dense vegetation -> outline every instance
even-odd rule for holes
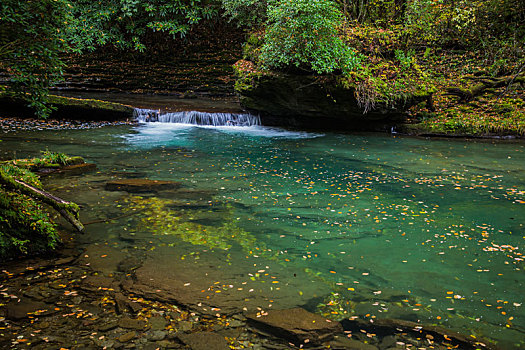
[[[42,183],[32,170],[44,167],[59,167],[70,163],[74,159],[63,154],[45,151],[40,158],[5,161],[0,164],[0,261],[4,261],[15,257],[45,253],[54,250],[61,242],[56,225],[51,219],[49,212],[43,205],[41,200],[37,200],[26,191],[20,191],[20,182],[37,189],[42,189]],[[68,203],[62,207],[66,210],[73,208],[78,214],[78,207],[73,203]]]
[[[418,92],[433,93],[434,99],[414,109],[413,118],[432,130],[440,132],[506,132],[524,134],[525,128],[522,84],[524,71],[525,11],[520,0],[280,0],[202,0],[198,1],[176,0],[141,1],[137,0],[45,0],[35,1],[7,0],[0,5],[0,68],[11,75],[11,83],[8,92],[25,98],[40,116],[46,116],[50,109],[45,105],[47,89],[59,80],[62,68],[61,54],[67,52],[84,53],[98,48],[111,46],[128,51],[147,51],[149,42],[160,33],[176,38],[187,37],[195,26],[228,20],[238,24],[249,33],[245,59],[253,63],[249,67],[258,71],[281,70],[310,71],[318,74],[333,74],[341,77],[341,83],[355,89],[355,94],[365,111],[373,108],[376,102],[394,101]],[[481,124],[476,116],[488,116]],[[506,124],[505,128],[497,128],[495,124]]]

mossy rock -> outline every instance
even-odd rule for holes
[[[84,120],[93,121],[101,120],[108,121],[124,120],[133,118],[133,107],[117,103],[97,100],[93,99],[80,99],[69,97],[49,95],[49,103],[54,109],[49,117],[56,119]],[[0,93],[0,116],[7,117],[34,117],[34,111],[27,106],[27,102],[21,99],[9,97],[6,93]]]
[[[406,111],[410,107],[427,99],[428,94],[421,94],[410,96],[401,100],[387,103],[378,102],[374,109],[365,114],[355,97],[355,86],[342,86],[336,76],[325,76],[292,74],[277,72],[262,73],[257,71],[244,71],[237,69],[237,81],[235,87],[240,99],[241,105],[248,110],[260,115],[264,125],[293,126],[302,126],[327,129],[332,128],[351,130],[377,130],[397,124],[405,120]]]

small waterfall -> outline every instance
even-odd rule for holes
[[[213,113],[194,111],[172,112],[161,112],[156,110],[146,109],[140,109],[136,108],[134,112],[137,121],[146,122],[175,123],[208,126],[252,126],[261,125],[260,117],[249,114],[221,113]]]

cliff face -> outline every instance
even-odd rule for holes
[[[355,87],[345,87],[338,80],[337,76],[323,76],[290,74],[277,72],[265,73],[243,71],[238,69],[238,76],[235,89],[239,96],[242,106],[253,113],[260,114],[264,125],[272,125],[304,126],[319,128],[342,128],[352,130],[382,130],[405,120],[405,115],[408,108],[426,99],[428,95],[412,96],[402,100],[385,102],[377,101],[374,109],[366,112],[363,107],[359,105],[355,95]]]

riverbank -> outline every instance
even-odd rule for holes
[[[86,100],[90,110],[99,108],[99,111],[86,120],[76,120],[69,118],[49,118],[45,120],[32,118],[26,118],[29,114],[22,115],[20,110],[15,117],[9,114],[10,107],[5,110],[0,118],[0,129],[4,132],[11,132],[19,130],[38,130],[85,129],[121,125],[136,125],[137,121],[132,118],[127,117],[120,120],[111,120],[99,116],[112,106],[130,109],[130,106],[172,112],[188,111],[193,110],[212,113],[243,113],[237,97],[197,98],[183,98],[167,95],[112,93],[64,92],[59,96],[53,98],[63,104],[69,101],[79,103]],[[454,103],[450,98],[444,98],[434,97],[436,111],[430,114],[425,105],[417,106],[411,109],[406,117],[406,121],[397,125],[385,127],[377,131],[418,137],[439,138],[471,138],[504,140],[525,138],[525,134],[521,129],[525,122],[525,115],[516,108],[516,113],[499,117],[492,113],[481,118],[471,112],[463,114],[459,113],[463,107]],[[334,125],[324,123],[321,130],[336,130],[340,132],[344,131]],[[454,110],[453,116],[446,114]],[[132,114],[126,110],[126,117]],[[518,99],[514,99],[512,103],[517,103]],[[99,107],[89,101],[95,101]]]
[[[446,349],[458,346],[462,349],[497,349],[492,345],[440,328],[407,321],[382,319],[364,321],[353,318],[341,323],[329,320],[300,308],[284,310],[259,309],[255,312],[233,313],[215,307],[204,313],[202,309],[194,309],[178,301],[172,291],[157,290],[153,293],[133,288],[134,272],[141,264],[140,259],[103,244],[94,244],[79,252],[70,236],[65,247],[49,259],[37,258],[13,262],[1,267],[0,346],[5,349],[48,349],[52,348],[71,349],[101,348],[110,349],[192,349],[196,350],[259,349],[352,349],[373,350],[396,349]]]

